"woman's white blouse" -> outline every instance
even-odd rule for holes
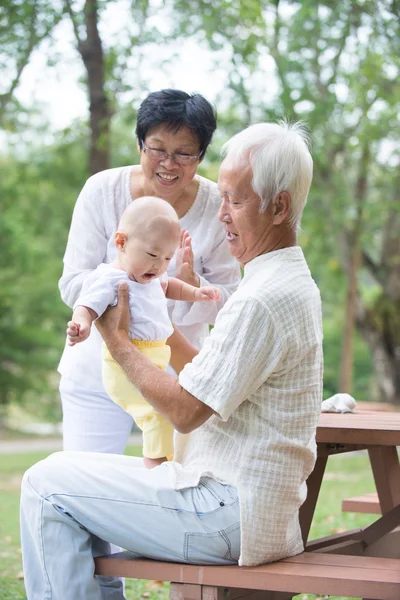
[[[306,496],[306,480],[314,465],[316,452],[315,435],[322,402],[322,370],[323,366],[321,301],[319,291],[312,278],[300,247],[292,247],[259,256],[245,266],[244,277],[239,287],[219,313],[214,327],[198,355],[180,373],[179,382],[183,388],[214,410],[216,414],[189,435],[176,434],[174,462],[168,464],[177,489],[195,486],[202,475],[237,487],[241,517],[241,565],[255,565],[297,554],[303,550],[298,511]]]
[[[89,178],[78,197],[73,214],[64,261],[64,271],[59,283],[61,297],[68,306],[73,307],[87,275],[102,263],[110,263],[115,257],[116,252],[113,237],[123,212],[132,200],[130,189],[130,178],[133,167],[127,166],[101,172]],[[213,285],[219,287],[221,295],[220,302],[191,303],[167,301],[170,318],[196,347],[200,348],[208,334],[209,324],[213,324],[218,312],[238,285],[240,280],[240,270],[236,260],[231,257],[226,242],[224,229],[217,217],[220,205],[220,199],[216,184],[198,175],[199,186],[196,198],[191,208],[180,220],[181,228],[189,231],[192,238],[195,270],[200,277],[200,285]],[[66,346],[59,365],[59,372],[88,390],[104,392],[101,375],[101,336],[94,326],[89,339],[73,347]],[[168,268],[168,276],[175,276],[175,257]]]

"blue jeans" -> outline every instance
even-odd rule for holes
[[[172,488],[170,469],[167,462],[151,470],[144,469],[142,459],[118,455],[81,452],[60,452],[52,455],[29,469],[23,478],[21,496],[21,534],[25,582],[28,600],[124,600],[122,583],[119,579],[94,576],[93,557],[110,553],[110,544],[114,544],[143,557],[188,563],[225,565],[237,563],[240,552],[240,531],[238,494],[234,487],[219,483],[210,478],[202,478],[197,487],[178,490]]]

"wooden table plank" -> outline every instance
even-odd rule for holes
[[[321,413],[317,430],[317,442],[321,443],[338,444],[365,444],[369,446],[375,445],[388,446],[400,446],[400,413],[367,412],[362,410],[358,412],[347,414]]]

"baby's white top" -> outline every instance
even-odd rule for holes
[[[75,303],[74,308],[80,305],[90,308],[101,316],[109,305],[115,305],[117,301],[117,293],[119,284],[125,281],[128,285],[129,295],[129,308],[131,318],[129,332],[129,337],[134,339],[151,341],[166,340],[174,331],[168,314],[166,297],[161,286],[162,281],[168,282],[168,277],[166,273],[160,278],[155,279],[144,285],[131,280],[126,272],[109,264],[100,264],[95,270],[88,275],[83,284],[81,293]]]

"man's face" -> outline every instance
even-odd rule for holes
[[[251,167],[245,159],[239,165],[234,165],[226,159],[221,165],[219,172],[218,187],[222,200],[222,204],[219,213],[219,220],[224,223],[229,250],[232,255],[243,265],[257,256],[268,251],[268,243],[267,239],[272,227],[271,203],[264,212],[260,214],[260,199],[251,186],[252,174]]]

